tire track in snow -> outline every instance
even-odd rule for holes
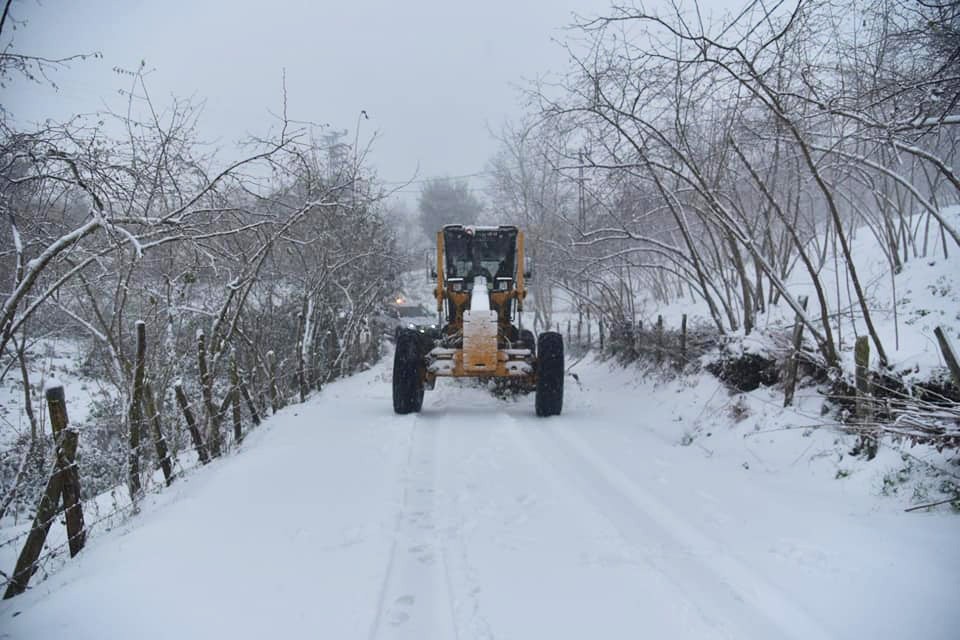
[[[463,537],[466,524],[465,515],[459,505],[460,492],[465,489],[455,471],[462,471],[462,449],[458,449],[457,444],[463,446],[464,431],[454,429],[447,419],[440,425],[438,447],[440,454],[438,460],[438,479],[446,492],[444,508],[445,521],[441,533],[444,538],[441,545],[447,582],[450,588],[450,605],[458,635],[476,640],[492,640],[494,636],[486,619],[481,612],[479,598],[482,588],[475,575],[476,569],[472,563]],[[476,443],[468,442],[467,447],[473,447]],[[460,629],[466,629],[466,634],[458,633]]]
[[[567,424],[555,422],[519,430],[521,436],[538,440],[535,449],[570,480],[571,484],[620,532],[625,541],[644,549],[659,547],[663,552],[657,557],[646,556],[651,565],[684,590],[706,620],[730,638],[792,638],[807,640],[832,637],[819,623],[793,604],[774,586],[724,550],[714,541],[686,522],[601,455]],[[554,455],[545,454],[549,447]]]
[[[410,431],[407,460],[400,480],[403,484],[401,505],[396,517],[391,547],[369,636],[370,640],[387,638],[404,639],[419,639],[429,637],[458,638],[453,612],[446,560],[437,535],[435,516],[437,426],[414,414]]]
[[[378,593],[378,598],[374,609],[375,613],[368,636],[369,640],[375,640],[380,628],[387,597],[387,590],[390,585],[394,569],[401,523],[406,507],[408,488],[405,484],[402,494],[401,507],[395,517],[393,538],[391,544],[384,573]],[[403,469],[404,475],[408,474],[413,454],[413,442],[418,416],[414,415],[412,421],[410,432],[408,439],[407,457]]]
[[[624,545],[634,547],[641,552],[641,560],[644,566],[657,573],[660,583],[672,586],[676,594],[666,594],[666,596],[675,595],[685,601],[681,607],[671,600],[672,607],[694,615],[705,628],[716,630],[722,625],[722,621],[704,609],[699,601],[690,597],[684,585],[646,553],[649,544],[638,543],[637,539],[630,536],[608,516],[608,512],[598,507],[597,500],[576,481],[577,474],[564,467],[546,454],[546,448],[529,434],[543,428],[539,425],[511,417],[512,423],[509,434],[519,452],[523,454],[542,477],[553,486],[563,486],[567,488],[566,496],[576,495],[579,499],[575,501],[591,512],[593,516],[607,522],[617,532]],[[578,524],[590,522],[591,518],[582,513]],[[731,639],[742,640],[744,635],[726,635]],[[567,499],[566,504],[573,504],[574,500]]]

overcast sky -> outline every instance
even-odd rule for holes
[[[90,51],[102,51],[103,59],[78,62],[54,75],[60,91],[18,80],[3,90],[2,104],[21,122],[66,117],[78,111],[93,111],[107,104],[123,106],[117,91],[129,82],[112,71],[113,67],[135,68],[142,59],[153,70],[147,86],[158,103],[172,94],[206,99],[200,133],[227,149],[248,132],[264,133],[271,124],[269,112],[281,110],[281,72],[286,69],[289,117],[351,130],[350,141],[361,109],[371,118],[360,123],[360,140],[378,132],[371,160],[383,181],[480,172],[497,147],[489,132],[522,112],[515,86],[542,73],[565,69],[567,55],[553,39],[561,39],[575,12],[589,16],[604,12],[610,0],[389,0],[283,1],[117,0],[14,0],[13,14],[27,25],[13,33],[4,28],[4,46],[13,36],[15,51],[52,58]]]

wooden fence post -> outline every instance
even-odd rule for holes
[[[604,324],[602,318],[599,321],[599,343],[600,351],[602,352],[604,348]]]
[[[211,457],[218,457],[221,453],[220,415],[213,402],[212,387],[212,378],[207,365],[205,335],[202,330],[198,330],[197,337],[198,368],[200,376],[200,381],[205,409],[207,432],[207,443]]]
[[[79,473],[75,460],[78,438],[78,433],[70,427],[65,402],[65,395],[63,386],[47,389],[46,397],[55,441],[65,441],[64,446],[58,446],[56,452],[57,469],[63,474],[62,491],[69,547],[72,558],[85,546],[85,533],[82,509],[80,498],[81,493]],[[71,440],[68,446],[66,440]]]
[[[934,330],[935,335],[937,339],[945,361],[951,373],[955,385],[960,389],[960,365],[956,354],[946,335],[940,326],[936,326]]]
[[[240,380],[240,390],[246,404],[251,415],[251,418],[255,426],[260,426],[261,421],[257,407],[252,398],[249,392],[245,379],[241,377]]]
[[[860,425],[860,440],[856,449],[867,454],[867,459],[873,459],[877,452],[877,440],[875,436],[867,432],[872,421],[871,386],[869,376],[869,357],[870,349],[868,336],[861,336],[856,339],[855,348],[856,404],[856,412],[858,421]]]
[[[571,320],[569,318],[567,322],[566,335],[566,342],[568,345],[572,343]],[[557,328],[559,333],[560,328],[559,323]]]
[[[678,364],[680,369],[684,368],[687,362],[687,314],[683,313],[681,321],[680,348]]]
[[[308,391],[304,368],[303,348],[304,340],[304,332],[305,322],[304,315],[302,312],[297,314],[298,322],[296,350],[297,376],[300,398],[300,403],[305,402]]]
[[[232,397],[231,403],[232,405],[232,415],[234,431],[234,440],[236,444],[240,444],[243,440],[240,398],[240,393],[239,389],[240,385],[239,376],[237,367],[236,354],[234,353],[231,358],[231,368],[230,372],[231,386],[230,393]]]
[[[803,325],[802,319],[799,313],[796,316],[792,337],[792,351],[790,356],[787,361],[785,376],[785,388],[784,407],[791,406],[793,402],[798,375],[798,368],[802,343]],[[808,296],[799,296],[798,301],[804,310],[807,308]]]
[[[135,503],[142,493],[142,487],[140,477],[140,444],[143,421],[143,411],[142,404],[145,369],[145,354],[146,348],[145,323],[141,320],[137,320],[135,324],[136,334],[136,350],[133,386],[128,416],[129,425],[128,488],[131,500]]]
[[[643,354],[643,320],[637,320],[634,332],[634,352],[639,359]]]
[[[201,464],[205,464],[209,462],[209,456],[200,431],[198,427],[189,403],[182,388],[182,384],[178,381],[174,383],[174,388],[176,399],[187,424],[193,445],[198,455]]]
[[[663,316],[658,314],[655,339],[656,337],[656,350],[655,355],[657,364],[662,363],[663,357],[663,337],[664,333],[663,326]]]
[[[269,383],[269,390],[272,413],[276,414],[280,407],[278,395],[279,397],[276,375],[276,356],[274,351],[270,350],[266,355],[268,365]]]
[[[170,458],[166,441],[162,429],[161,418],[156,404],[152,386],[147,378],[143,386],[143,396],[145,407],[152,430],[154,444],[158,460],[164,475],[166,485],[169,487],[173,480],[172,462]]]
[[[37,569],[37,563],[51,525],[56,516],[58,506],[62,496],[66,517],[69,549],[72,557],[79,553],[85,543],[85,534],[80,494],[79,474],[75,462],[78,439],[78,431],[68,426],[63,386],[48,388],[46,394],[56,445],[56,462],[44,492],[41,496],[31,528],[20,554],[4,595],[5,600],[25,591],[30,579]]]

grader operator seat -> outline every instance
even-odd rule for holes
[[[394,410],[400,414],[420,411],[425,387],[433,390],[437,377],[472,377],[484,379],[511,379],[517,384],[536,391],[536,413],[542,416],[558,415],[562,409],[564,368],[562,339],[559,333],[546,331],[537,338],[522,326],[522,312],[526,294],[525,280],[529,275],[524,268],[524,237],[516,226],[470,226],[454,224],[444,226],[437,234],[436,270],[431,269],[436,279],[435,295],[442,328],[437,338],[428,338],[410,331],[398,334],[394,365]]]

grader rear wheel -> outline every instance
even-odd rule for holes
[[[530,349],[532,355],[536,355],[537,344],[534,335],[530,330],[523,329],[519,331],[519,340],[526,348]]]

